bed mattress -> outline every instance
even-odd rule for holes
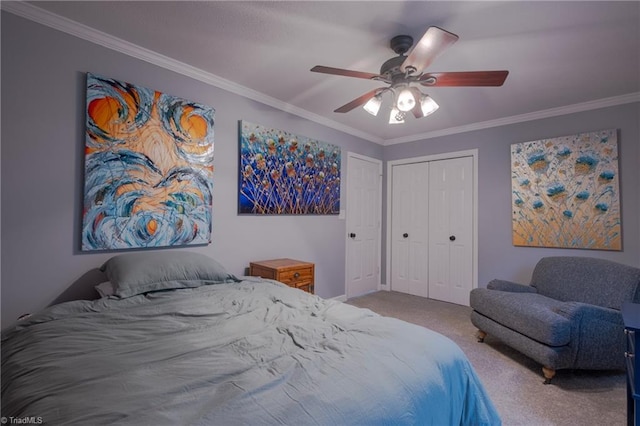
[[[6,417],[38,417],[47,425],[251,425],[260,424],[289,425],[365,425],[388,424],[453,425],[499,425],[501,419],[464,353],[453,341],[431,330],[332,300],[325,300],[274,281],[246,277],[240,282],[148,293],[123,299],[105,298],[93,301],[75,301],[53,306],[23,321],[2,335],[2,415]]]

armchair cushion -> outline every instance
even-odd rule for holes
[[[516,330],[532,339],[549,346],[560,346],[567,345],[571,338],[571,320],[565,316],[558,313],[564,303],[535,293],[523,292],[513,292],[478,288],[471,291],[471,305],[475,311],[511,329]]]

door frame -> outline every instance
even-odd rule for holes
[[[386,269],[385,278],[386,282],[385,289],[391,291],[391,244],[392,196],[392,171],[393,166],[423,162],[452,159],[463,157],[472,157],[473,169],[473,186],[472,190],[473,196],[472,218],[473,222],[472,239],[472,288],[477,288],[478,280],[478,173],[478,149],[472,149],[468,150],[458,151],[452,152],[387,161],[387,187],[386,198],[387,202],[386,211],[386,248],[385,265]]]
[[[356,159],[372,163],[377,164],[378,168],[378,179],[377,192],[378,204],[377,208],[378,216],[378,231],[376,236],[378,243],[376,246],[376,258],[377,280],[376,287],[379,291],[381,287],[381,268],[382,238],[382,188],[383,164],[382,160],[351,152],[347,152],[347,178],[345,184],[346,201],[345,220],[345,230],[344,234],[345,242],[345,296],[345,300],[348,299],[349,293],[348,285],[349,283],[349,271],[350,263],[348,245],[350,239],[348,235],[348,231],[350,226],[350,216],[347,211],[349,208],[351,194],[349,192],[350,167],[352,163],[352,159]]]

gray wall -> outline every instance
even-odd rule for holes
[[[243,274],[250,261],[279,257],[294,257],[316,263],[316,293],[325,298],[344,295],[345,222],[336,216],[278,217],[237,216],[238,120],[247,120],[342,146],[344,183],[347,151],[382,159],[382,147],[253,101],[7,13],[2,11],[2,67],[1,71],[2,99],[1,221],[2,235],[1,283],[2,287],[2,326],[9,326],[18,315],[43,308],[70,289],[72,297],[80,294],[82,285],[103,278],[92,269],[101,265],[112,253],[85,254],[78,251],[81,216],[84,135],[85,73],[91,72],[140,85],[212,106],[216,109],[215,122],[214,199],[212,244],[205,247],[189,248],[217,259],[233,273]]]
[[[629,104],[470,132],[397,145],[387,146],[383,157],[387,161],[478,148],[478,285],[482,287],[492,278],[503,278],[528,283],[534,266],[541,257],[555,255],[600,257],[640,267],[640,103]],[[514,247],[511,238],[511,193],[510,144],[606,129],[618,129],[618,143],[620,160],[623,251],[610,251]]]
[[[317,263],[316,288],[319,296],[332,297],[344,295],[345,222],[335,217],[250,217],[236,215],[237,195],[238,120],[247,120],[340,145],[343,150],[343,174],[347,150],[386,161],[477,148],[479,152],[479,286],[496,277],[526,281],[539,257],[556,254],[602,257],[640,266],[640,107],[638,103],[454,135],[411,143],[382,147],[152,65],[9,14],[2,11],[2,59],[1,80],[2,88],[1,231],[1,289],[2,327],[10,325],[18,315],[40,309],[57,300],[78,296],[91,288],[88,284],[104,278],[94,270],[113,254],[107,253],[85,254],[78,251],[81,214],[84,132],[85,72],[91,72],[134,83],[213,106],[216,110],[216,137],[213,240],[211,246],[190,248],[218,259],[233,273],[242,274],[249,261],[277,257],[296,257]],[[511,246],[510,144],[607,128],[618,128],[621,159],[623,252],[524,248]]]

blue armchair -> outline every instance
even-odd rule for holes
[[[567,257],[559,256],[542,258],[535,266],[530,284],[525,285],[502,280],[493,280],[484,288],[473,289],[470,295],[471,321],[478,329],[478,339],[481,343],[487,334],[494,336],[542,365],[545,383],[549,383],[558,369],[624,369],[624,354],[625,346],[624,327],[620,310],[623,302],[630,301],[639,302],[640,269],[607,260],[587,257]]]

